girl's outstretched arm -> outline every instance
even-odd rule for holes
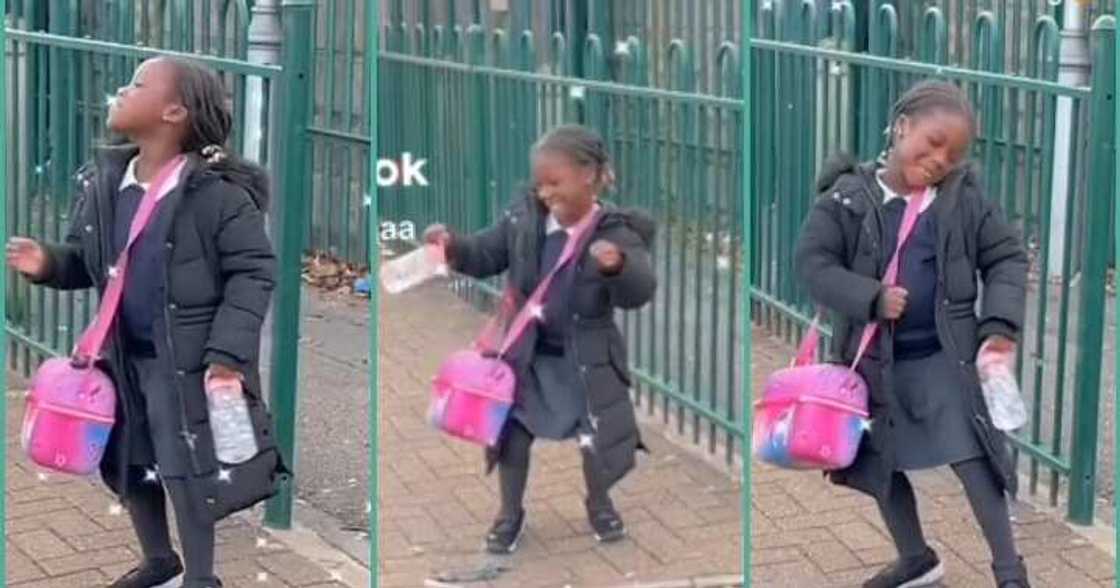
[[[498,223],[471,235],[453,235],[447,245],[447,260],[451,270],[479,279],[486,278],[500,274],[509,267],[508,239],[510,220],[510,216],[507,212]]]
[[[78,290],[90,288],[94,286],[85,262],[81,239],[84,224],[85,208],[86,204],[84,196],[78,195],[70,214],[71,221],[63,243],[50,243],[38,242],[45,252],[45,261],[43,271],[37,276],[26,276],[33,283],[60,290]]]
[[[1026,283],[1029,261],[1025,250],[1015,230],[1006,220],[998,204],[984,198],[977,236],[977,265],[983,284],[983,297],[981,305],[978,336],[981,342],[994,335],[1001,335],[1015,340],[1022,326],[1025,314],[1026,294]]]
[[[222,195],[223,201],[216,241],[220,270],[224,284],[223,296],[212,325],[203,360],[206,365],[222,365],[244,373],[249,367],[249,362],[258,355],[261,327],[270,303],[275,281],[275,257],[265,229],[264,214],[245,190],[226,188],[227,193]]]
[[[802,227],[795,255],[795,269],[799,280],[807,286],[810,296],[819,303],[854,320],[868,322],[878,318],[877,305],[882,286],[879,281],[853,272],[845,267],[845,247],[843,230],[837,218],[840,213],[839,204],[829,198],[817,199]]]

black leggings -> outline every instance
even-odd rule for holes
[[[185,571],[182,588],[208,588],[217,586],[217,580],[214,574],[215,525],[206,514],[197,512],[190,499],[185,480],[180,478],[168,478],[157,481],[144,481],[144,468],[132,467],[129,499],[126,504],[135,531],[139,539],[144,557],[149,560],[172,557],[174,553],[171,542],[166,506],[166,496],[170,495],[183,553]]]
[[[517,516],[521,511],[529,474],[531,447],[535,437],[516,419],[509,419],[499,456],[499,471],[501,498],[501,517]],[[587,506],[590,511],[613,507],[609,495],[609,486],[603,483],[592,466],[587,452],[583,451],[583,471],[588,493]]]
[[[972,509],[988,543],[993,559],[993,568],[998,576],[1018,575],[1021,566],[1020,559],[1014,543],[1008,506],[995,474],[987,458],[977,458],[953,464],[952,468],[962,483]],[[889,496],[878,504],[880,511],[901,558],[910,558],[921,556],[928,548],[921,528],[914,491],[906,475],[901,472],[894,472]]]

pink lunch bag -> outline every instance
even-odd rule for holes
[[[169,190],[168,181],[186,160],[180,157],[167,163],[157,176],[141,202],[131,224],[128,244],[110,273],[109,280],[94,322],[82,335],[71,358],[52,358],[45,361],[36,372],[27,397],[21,432],[21,445],[31,461],[39,466],[62,473],[88,476],[96,471],[103,456],[115,419],[117,393],[111,378],[94,365],[113,322],[122,297],[129,249],[150,219],[157,203]]]
[[[854,462],[863,433],[870,427],[867,385],[855,370],[878,330],[878,322],[871,322],[864,330],[856,357],[851,366],[813,363],[820,337],[815,319],[791,367],[778,371],[769,377],[761,400],[755,403],[752,445],[754,455],[763,462],[789,469],[839,470],[848,467]],[[897,280],[900,254],[915,225],[923,204],[930,195],[928,190],[910,197],[900,228],[898,243],[883,278],[884,284],[894,284]]]
[[[432,398],[429,410],[429,421],[436,427],[453,436],[486,446],[494,446],[497,442],[513,403],[516,380],[511,367],[498,357],[489,358],[474,350],[463,350],[453,354],[444,361],[433,383]]]
[[[514,318],[500,346],[495,352],[485,353],[481,350],[493,347],[486,342],[496,330],[501,318],[513,306],[513,291],[507,287],[502,300],[502,312],[490,323],[476,342],[474,348],[454,353],[443,362],[433,382],[428,419],[433,426],[452,436],[488,447],[496,445],[513,404],[516,387],[516,377],[513,370],[502,358],[531,323],[540,318],[546,292],[558,271],[573,258],[585,243],[583,238],[597,223],[599,213],[598,208],[575,228],[574,233],[567,241],[556,264],[542,280]]]
[[[798,361],[794,366],[772,374],[766,384],[763,398],[757,402],[754,420],[753,452],[760,461],[786,468],[832,470],[845,468],[853,462],[868,418],[868,389],[861,377],[849,367],[829,364],[803,364]],[[808,335],[799,357],[815,355],[817,334],[815,325]]]

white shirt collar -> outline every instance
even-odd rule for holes
[[[566,230],[570,237],[573,227],[565,228],[561,226],[557,219],[550,213],[547,218],[546,223],[546,235],[550,235],[555,232],[561,230]]]
[[[131,159],[126,169],[119,186],[118,191],[122,191],[134,185],[139,187],[145,191],[150,187],[150,183],[143,183],[139,182],[136,176],[136,167],[139,155]],[[165,192],[169,192],[175,188],[179,182],[183,167],[181,164],[173,174],[164,190]]]
[[[897,193],[887,186],[882,177],[885,170],[879,170],[876,174],[876,178],[880,187],[884,194],[884,204],[894,199],[899,198],[907,199],[910,197],[901,195]],[[932,187],[926,200],[924,201],[920,212],[925,212],[931,205],[937,195],[937,187]]]
[[[592,214],[599,209],[599,205],[595,204],[587,214],[580,222],[568,227],[563,227],[551,212],[547,217],[545,230],[547,235],[550,235],[555,232],[560,230],[564,230],[568,233],[569,237],[573,235],[579,225],[587,219]]]

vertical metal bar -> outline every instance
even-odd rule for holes
[[[1120,423],[1120,402],[1116,402],[1120,395],[1120,361],[1120,325],[1114,322],[1114,380],[1113,401],[1114,413],[1113,418],[1114,428],[1113,439],[1114,473],[1113,490],[1120,488],[1120,467],[1116,467],[1115,456],[1120,455],[1120,436],[1117,423]],[[1120,265],[1120,171],[1114,171],[1113,198],[1113,230],[1115,243],[1114,256],[1114,264]],[[1114,43],[1113,62],[1114,79],[1120,80],[1120,42]],[[1114,125],[1113,138],[1120,138],[1120,100],[1115,100]],[[1113,170],[1120,170],[1120,146],[1114,152]],[[1120,529],[1120,509],[1114,508],[1113,529]],[[1120,309],[1120,288],[1114,288],[1114,308]],[[1120,579],[1120,558],[1114,557],[1114,576]],[[1113,23],[1116,19],[1116,9],[1114,4],[1113,9]],[[4,512],[0,509],[0,521]]]
[[[369,525],[371,573],[370,588],[380,588],[379,541],[372,539],[379,537],[380,522],[379,491],[379,426],[380,422],[379,365],[380,326],[379,315],[379,288],[371,288],[369,308],[369,407],[369,509]],[[381,0],[370,0],[368,4],[366,53],[369,72],[368,94],[370,139],[369,160],[369,183],[370,205],[368,209],[370,243],[368,262],[371,276],[379,275],[380,241],[377,237],[378,217],[378,188],[373,176],[379,151],[379,109],[378,92],[380,39],[379,30]]]
[[[284,40],[283,73],[283,115],[284,127],[282,178],[283,206],[279,208],[278,246],[279,275],[275,304],[272,344],[270,405],[274,413],[277,445],[293,473],[298,471],[295,459],[297,391],[299,367],[300,297],[303,241],[302,236],[302,222],[307,213],[309,135],[308,130],[312,112],[311,75],[314,5],[313,0],[283,0],[281,8]],[[264,522],[271,528],[291,529],[292,516],[293,478],[281,481],[279,493],[268,502]]]
[[[8,143],[9,134],[6,129],[0,132],[0,241],[7,243],[8,236],[7,223],[8,191],[8,181],[7,170],[12,167],[9,162]],[[0,390],[7,390],[8,332],[7,316],[8,278],[9,273],[6,267],[0,270],[0,316],[4,322],[0,329]],[[7,70],[9,50],[6,38],[6,29],[8,25],[8,15],[4,14],[0,23],[0,113],[7,118]],[[0,428],[7,440],[7,402],[0,403]],[[0,452],[0,482],[6,486],[7,459],[6,452]],[[6,549],[0,549],[0,570],[6,570]],[[0,500],[0,521],[6,520],[6,500]],[[18,46],[14,46],[9,54],[18,60],[20,52]],[[18,62],[12,71],[19,71]]]
[[[752,329],[750,295],[752,285],[749,271],[743,271],[741,289],[743,296],[741,305],[740,330],[740,403],[742,419],[740,423],[741,515],[742,524],[741,539],[741,565],[745,588],[751,586],[751,458],[749,444],[752,437],[753,411],[752,383],[749,368],[752,357]],[[742,93],[742,134],[741,138],[743,203],[742,208],[742,251],[740,260],[744,268],[748,268],[751,257],[752,229],[750,214],[754,198],[753,174],[754,170],[752,109],[753,89],[751,82],[753,78],[751,44],[754,32],[754,10],[755,0],[745,0],[741,16],[741,29],[743,37],[740,60]]]
[[[1093,523],[1099,423],[1103,333],[1105,318],[1105,286],[1108,258],[1108,222],[1088,222],[1085,231],[1085,250],[1080,289],[1079,328],[1075,392],[1076,406],[1073,417],[1069,510],[1069,519],[1076,524],[1089,525]],[[1095,53],[1093,62],[1104,66],[1093,68],[1089,167],[1090,175],[1086,219],[1107,218],[1110,205],[1110,193],[1116,169],[1111,166],[1116,137],[1114,133],[1116,112],[1114,105],[1117,79],[1110,59],[1115,59],[1116,28],[1115,19],[1100,19],[1092,31]]]

